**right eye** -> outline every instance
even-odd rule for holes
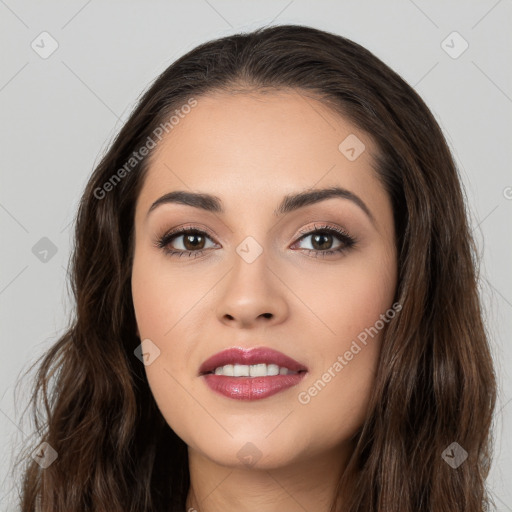
[[[210,236],[205,232],[195,228],[187,227],[185,228],[180,228],[165,234],[157,241],[156,245],[164,251],[164,253],[170,256],[176,256],[180,257],[183,255],[198,257],[206,250],[205,244],[208,239],[211,240]],[[168,247],[173,243],[181,238],[184,240],[177,244],[183,247],[177,249]]]

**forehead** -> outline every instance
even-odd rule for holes
[[[264,93],[217,93],[197,98],[197,105],[186,114],[158,144],[151,157],[146,177],[138,202],[138,208],[148,209],[153,201],[165,193],[177,189],[207,192],[226,198],[226,208],[229,214],[229,201],[236,200],[238,205],[260,208],[264,201],[274,208],[283,195],[314,187],[341,186],[365,197],[369,203],[384,200],[382,187],[373,168],[374,160],[372,156],[377,150],[371,138],[348,121],[311,96],[293,91],[276,91]],[[354,159],[349,159],[343,152],[347,144],[362,152]]]

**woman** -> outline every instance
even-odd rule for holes
[[[26,467],[21,509],[48,511],[276,511],[481,511],[487,508],[485,481],[489,468],[490,428],[495,400],[494,374],[477,292],[477,265],[460,180],[442,132],[427,107],[410,86],[365,48],[339,36],[305,26],[275,26],[202,44],[175,62],[149,88],[89,180],[78,211],[72,278],[77,311],[72,326],[43,359],[34,391],[34,404],[46,396],[47,423],[39,429],[43,441]]]

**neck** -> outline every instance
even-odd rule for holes
[[[261,468],[244,466],[230,467],[220,465],[189,447],[190,486],[186,503],[186,512],[215,512],[221,511],[254,512],[303,512],[308,509],[317,512],[331,512],[331,504],[334,497],[339,479],[346,466],[350,453],[347,447],[300,460],[296,460],[285,466]]]

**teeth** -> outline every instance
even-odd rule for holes
[[[291,371],[284,367],[280,367],[275,364],[265,364],[245,365],[235,364],[233,365],[226,365],[222,367],[217,367],[213,373],[217,375],[240,377],[244,376],[251,377],[260,377],[280,375],[295,374],[299,372]]]
[[[249,376],[249,366],[236,364],[233,367],[233,376],[238,377],[245,376]]]

